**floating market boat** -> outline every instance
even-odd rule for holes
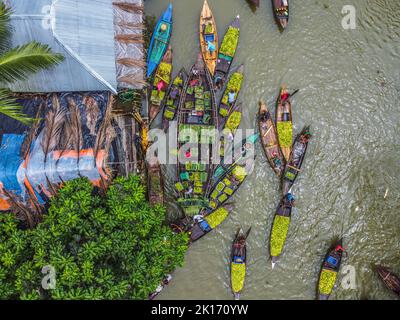
[[[340,239],[334,246],[330,248],[324,260],[321,271],[319,279],[318,288],[318,300],[328,300],[333,290],[335,285],[342,260],[344,250],[342,246],[342,239]]]
[[[157,68],[154,79],[150,98],[149,111],[148,113],[149,115],[150,124],[157,116],[166,97],[166,93],[170,84],[171,80],[172,68],[172,49],[170,44],[161,62]]]
[[[290,223],[291,219],[292,209],[293,208],[292,203],[288,199],[286,195],[281,201],[275,215],[271,232],[270,241],[270,254],[272,262],[272,269],[274,269],[275,265],[278,261],[283,251],[284,246],[286,241]]]
[[[309,140],[311,136],[310,129],[309,125],[302,130],[302,132],[296,137],[290,158],[286,165],[285,170],[283,176],[283,193],[285,194],[289,192],[301,170],[308,147]]]
[[[214,210],[218,208],[228,201],[239,189],[247,177],[252,171],[254,163],[254,158],[247,158],[246,161],[238,163],[233,165],[232,169],[226,172],[215,185],[211,188],[210,193],[210,199],[207,210],[210,211]]]
[[[151,206],[158,205],[164,205],[164,181],[162,173],[160,164],[157,157],[153,156],[147,164],[147,172],[148,198]]]
[[[188,77],[186,71],[183,67],[178,74],[174,79],[167,93],[166,98],[164,105],[163,118],[163,122],[164,132],[168,129],[170,121],[175,121],[179,105],[180,99],[182,95],[186,81]]]
[[[193,223],[189,229],[190,241],[194,242],[198,240],[216,228],[226,220],[226,219],[232,211],[235,205],[231,204],[226,204],[207,215],[197,221]]]
[[[232,145],[236,132],[240,125],[242,117],[242,107],[243,107],[242,103],[237,103],[233,108],[231,114],[226,118],[220,119],[219,125],[219,129],[223,136],[220,141],[220,152],[221,162],[224,159],[225,147],[229,149]]]
[[[242,64],[235,73],[232,74],[228,82],[224,93],[221,99],[219,107],[219,122],[222,122],[224,118],[227,118],[231,113],[237,101],[243,83],[244,77],[244,67]],[[233,103],[229,103],[229,93],[233,92],[235,94]]]
[[[235,301],[240,299],[240,295],[243,289],[245,280],[246,272],[247,252],[246,245],[246,241],[252,228],[250,228],[245,234],[243,229],[239,229],[234,240],[231,251],[231,283],[232,291],[235,297]]]
[[[275,18],[277,22],[282,29],[283,30],[287,28],[289,20],[289,0],[272,0]]]
[[[290,95],[286,88],[282,88],[277,102],[276,119],[276,123],[279,143],[286,162],[288,162],[290,158],[292,148],[293,140],[293,135],[292,108],[290,99]]]
[[[259,138],[259,134],[254,134],[242,140],[242,142],[238,145],[234,146],[231,159],[226,159],[217,166],[216,166],[209,183],[207,190],[207,197],[210,197],[211,191],[216,185],[225,175],[233,170],[237,164],[242,164],[247,163],[249,159],[254,160],[255,158],[254,149],[255,151],[255,144]]]
[[[207,0],[205,0],[200,17],[200,46],[204,61],[211,75],[214,76],[218,55],[218,41],[217,28],[215,20],[212,12],[208,4]]]
[[[185,86],[178,111],[178,135],[177,139],[178,153],[178,161],[177,168],[178,180],[175,186],[179,195],[178,202],[184,210],[186,214],[192,216],[198,214],[199,210],[207,205],[207,201],[204,197],[209,180],[214,168],[213,161],[218,155],[218,150],[214,150],[213,146],[216,141],[216,131],[218,127],[218,120],[214,94],[214,90],[211,77],[202,59],[200,54],[197,61],[192,68]]]
[[[265,103],[262,100],[259,104],[258,124],[261,142],[265,155],[271,167],[278,176],[281,176],[285,168],[285,160],[279,144],[276,128],[274,122],[270,113]]]
[[[377,266],[376,270],[381,279],[384,283],[388,289],[389,289],[397,295],[400,296],[400,278],[392,272],[387,268],[382,266]]]
[[[232,22],[229,27],[224,37],[219,51],[217,63],[214,78],[214,82],[216,86],[216,90],[221,90],[224,85],[235,55],[237,48],[239,40],[240,23],[239,14]]]
[[[171,3],[163,14],[158,21],[152,36],[148,51],[147,60],[147,78],[150,78],[154,72],[164,56],[169,44],[172,32],[172,4]]]

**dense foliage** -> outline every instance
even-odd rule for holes
[[[337,272],[333,271],[334,270],[323,269],[321,272],[319,282],[319,293],[327,295],[331,294],[335,284],[337,277]]]
[[[226,35],[225,35],[221,45],[220,52],[221,53],[225,55],[233,58],[235,54],[238,45],[239,37],[239,29],[234,27],[230,26],[227,31]]]
[[[235,263],[231,263],[231,281],[232,291],[236,293],[240,293],[244,287],[244,283],[246,274],[246,264],[243,263],[239,264]]]
[[[277,130],[280,146],[283,148],[288,148],[292,147],[293,141],[293,126],[292,122],[287,121],[289,122],[278,122],[277,125]]]
[[[182,264],[187,247],[187,235],[172,233],[168,227],[163,225],[165,217],[164,207],[150,207],[145,199],[145,190],[137,176],[126,178],[117,178],[104,196],[98,195],[89,181],[85,179],[79,179],[65,183],[58,196],[52,200],[48,213],[37,227],[31,230],[19,230],[17,220],[10,214],[0,214],[0,299],[146,299],[150,293],[154,291],[164,277],[178,266]],[[54,267],[56,274],[55,289],[45,290],[42,286],[42,269],[46,266]]]

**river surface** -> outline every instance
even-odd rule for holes
[[[281,34],[274,21],[269,0],[262,0],[260,9],[254,14],[244,0],[208,0],[216,18],[220,41],[230,21],[239,13],[242,26],[239,47],[233,68],[245,63],[245,83],[240,99],[245,105],[242,128],[253,128],[260,98],[264,98],[270,108],[274,106],[280,85],[285,82],[290,89],[301,89],[292,101],[295,132],[299,132],[305,124],[310,124],[314,135],[309,147],[303,170],[293,189],[297,202],[284,251],[278,265],[272,270],[268,251],[269,235],[275,210],[280,200],[279,182],[265,161],[260,144],[257,148],[256,169],[234,197],[236,208],[230,217],[217,229],[189,247],[184,267],[176,269],[172,283],[159,295],[158,299],[231,299],[229,261],[231,244],[237,227],[253,227],[248,242],[248,271],[242,299],[314,299],[322,260],[334,237],[343,237],[348,254],[342,265],[342,271],[348,266],[355,271],[355,287],[350,289],[340,285],[345,276],[341,274],[331,299],[395,299],[373,272],[373,266],[378,262],[400,272],[400,1],[386,0],[311,0],[291,1],[291,18],[288,30]],[[199,15],[204,0],[174,0],[173,52],[175,73],[183,66],[189,70],[199,52],[198,35]],[[349,4],[356,8],[356,30],[344,30],[342,26],[342,7]],[[169,0],[146,0],[146,14],[159,16],[168,4]],[[169,210],[173,216],[177,210],[171,199]]]

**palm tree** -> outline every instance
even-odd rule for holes
[[[0,113],[4,114],[25,124],[30,124],[33,120],[22,112],[22,106],[18,105],[7,88],[11,84],[19,80],[26,80],[28,76],[41,70],[49,68],[63,61],[64,57],[60,54],[53,53],[49,46],[41,44],[35,41],[10,49],[10,39],[11,31],[10,22],[11,10],[1,0],[0,5]]]

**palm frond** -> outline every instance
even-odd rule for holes
[[[72,135],[71,139],[74,150],[76,150],[78,155],[77,160],[78,162],[79,160],[79,154],[83,147],[83,137],[82,130],[81,113],[79,108],[73,98],[69,98],[68,100],[69,112],[69,119],[70,127]]]
[[[11,11],[2,1],[0,4],[0,52],[3,52],[9,48],[10,42],[11,29],[10,28],[10,19]]]
[[[34,41],[24,45],[13,48],[0,57],[0,68],[1,82],[9,84],[19,80],[26,80],[28,76],[41,70],[50,68],[64,60],[64,57],[60,54],[53,53],[50,47]]]
[[[56,94],[53,94],[53,109],[47,112],[45,119],[45,123],[43,135],[41,143],[45,158],[45,163],[47,160],[47,156],[49,152],[55,150],[59,144],[62,131],[64,127],[65,117],[65,110],[61,109],[60,103]]]
[[[8,90],[4,89],[0,89],[0,113],[1,113],[22,123],[26,125],[29,125],[33,123],[34,119],[28,116],[22,112],[23,107],[16,102],[16,100],[11,97],[11,93]]]

